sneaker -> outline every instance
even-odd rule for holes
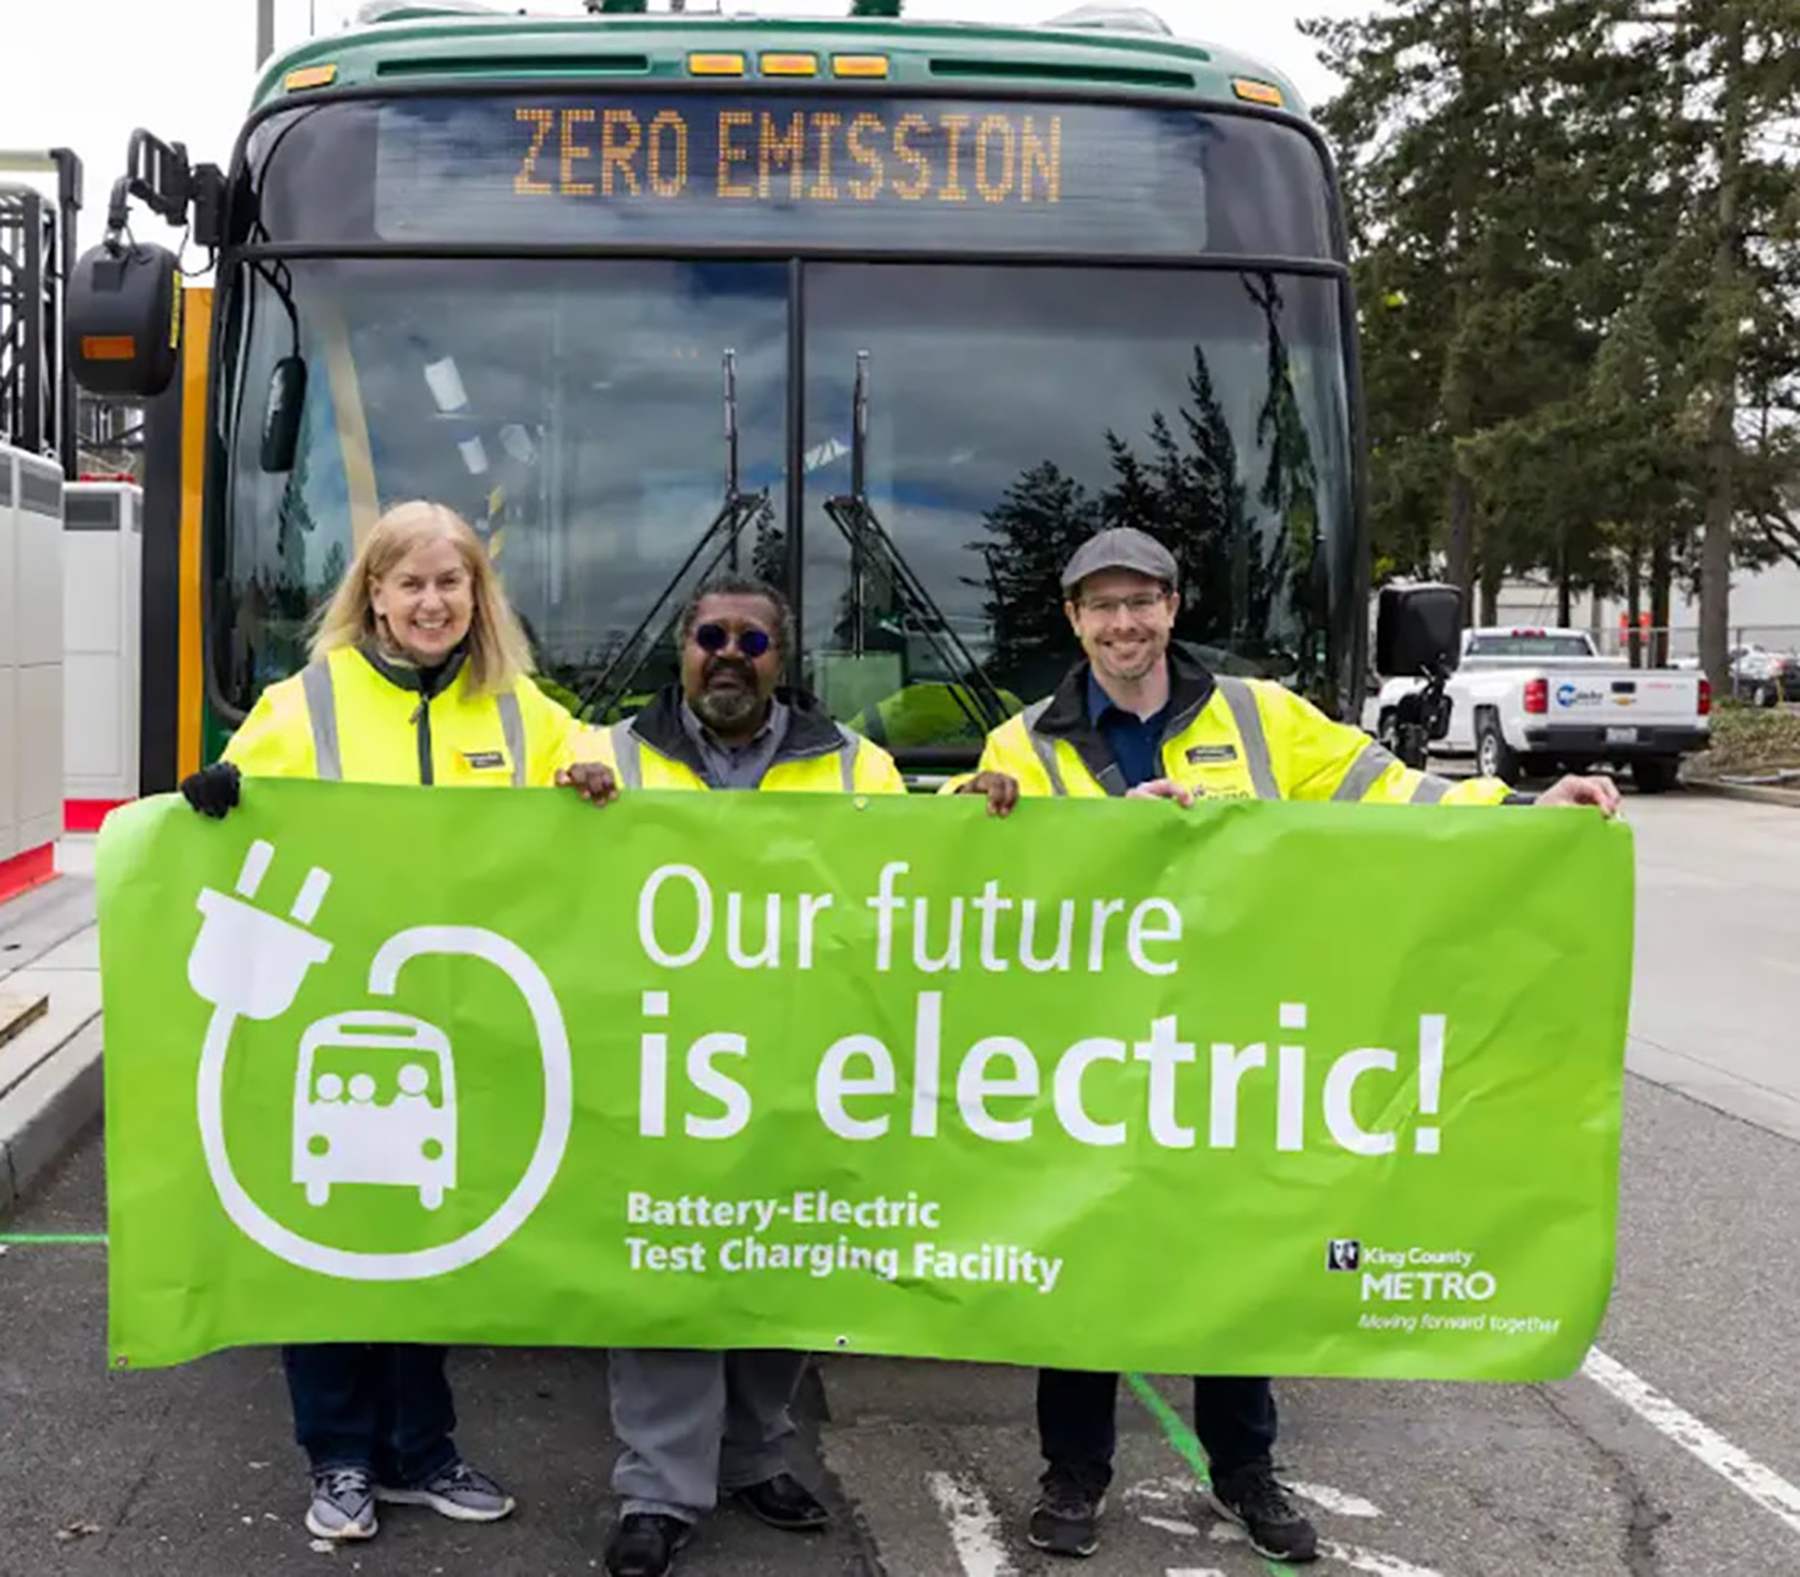
[[[829,1513],[826,1507],[792,1475],[784,1472],[760,1483],[737,1490],[735,1494],[754,1515],[772,1527],[789,1531],[813,1531],[825,1527],[829,1521]]]
[[[495,1481],[459,1459],[447,1465],[421,1484],[413,1487],[375,1486],[375,1496],[382,1502],[411,1505],[424,1505],[453,1520],[482,1523],[500,1520],[515,1510],[516,1502]]]
[[[690,1523],[674,1516],[650,1513],[631,1513],[623,1517],[606,1552],[605,1567],[609,1577],[663,1577],[672,1569],[675,1554],[687,1543],[693,1531]]]
[[[1299,1563],[1315,1560],[1318,1554],[1316,1530],[1306,1516],[1297,1509],[1268,1466],[1258,1465],[1244,1468],[1216,1480],[1211,1491],[1214,1504],[1221,1515],[1245,1529],[1253,1549],[1272,1560]]]
[[[1040,1496],[1030,1515],[1027,1533],[1029,1543],[1035,1548],[1059,1555],[1087,1558],[1098,1548],[1098,1522],[1105,1508],[1105,1491],[1095,1491],[1079,1474],[1053,1465],[1042,1477]]]
[[[317,1538],[335,1541],[366,1540],[374,1537],[378,1530],[372,1473],[360,1466],[343,1465],[316,1470],[311,1477],[312,1498],[304,1520],[307,1530]]]

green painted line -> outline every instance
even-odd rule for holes
[[[1161,1394],[1141,1374],[1131,1373],[1124,1377],[1138,1400],[1160,1425],[1168,1443],[1191,1471],[1201,1488],[1210,1492],[1211,1480],[1208,1462],[1198,1437]],[[1293,1565],[1257,1555],[1268,1577],[1292,1577],[1296,1570]]]
[[[20,1234],[0,1234],[0,1245],[9,1246],[81,1245],[106,1245],[109,1239],[105,1233],[24,1233]]]
[[[1189,1467],[1201,1487],[1210,1491],[1211,1481],[1208,1463],[1198,1438],[1160,1393],[1141,1375],[1132,1372],[1125,1377],[1130,1387],[1142,1405],[1157,1419],[1170,1445]]]

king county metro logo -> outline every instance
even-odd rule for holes
[[[1416,1245],[1402,1250],[1363,1245],[1359,1239],[1330,1239],[1327,1245],[1327,1271],[1361,1273],[1360,1294],[1362,1302],[1490,1301],[1498,1292],[1497,1278],[1490,1271],[1474,1269],[1475,1253],[1465,1249],[1432,1249]]]

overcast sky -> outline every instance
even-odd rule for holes
[[[72,146],[85,165],[86,201],[80,240],[84,247],[98,238],[111,185],[121,171],[128,133],[139,124],[167,140],[184,142],[194,160],[225,163],[249,101],[255,70],[255,0],[0,0],[0,55],[8,68],[0,102],[0,151]],[[1333,83],[1293,24],[1296,17],[1368,10],[1364,0],[1260,0],[1252,6],[1219,5],[1215,0],[1149,0],[1183,38],[1229,44],[1270,60],[1287,71],[1310,101],[1327,96]],[[1073,6],[1060,0],[909,0],[908,15],[1033,22]],[[358,0],[277,0],[277,49],[342,28],[359,7]],[[748,0],[740,7],[768,15],[845,14],[850,1]],[[580,0],[526,0],[533,12],[580,14]],[[137,232],[146,239],[158,237],[159,225],[140,217]],[[0,182],[22,178],[0,172]]]

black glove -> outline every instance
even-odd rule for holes
[[[184,779],[180,785],[181,793],[196,811],[216,819],[222,819],[228,811],[239,803],[241,775],[238,768],[230,762],[220,761],[206,767]]]

